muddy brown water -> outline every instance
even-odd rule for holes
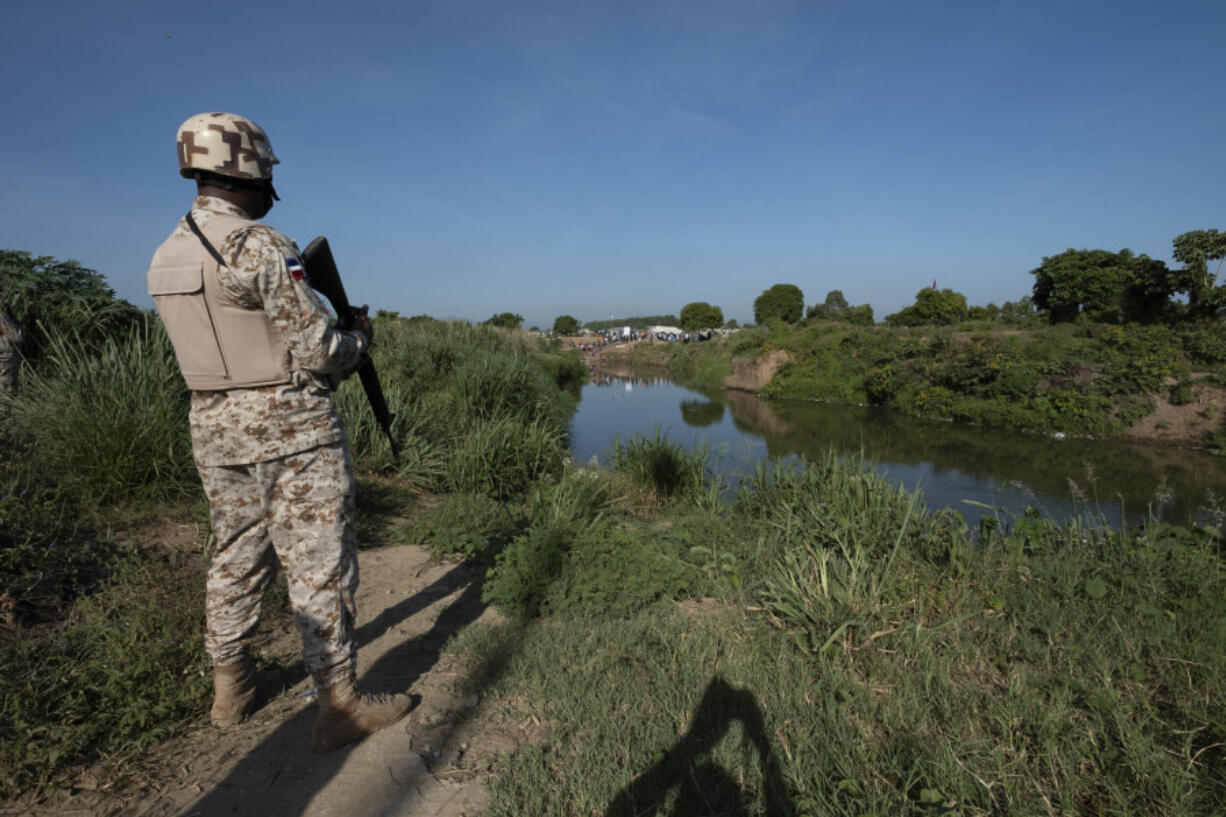
[[[923,420],[872,407],[843,406],[794,401],[765,401],[749,393],[729,390],[695,391],[659,377],[633,377],[621,374],[598,374],[584,387],[572,427],[572,455],[578,462],[605,462],[614,438],[653,434],[657,427],[673,441],[687,446],[708,445],[708,463],[733,483],[765,460],[795,462],[802,458],[821,460],[830,449],[853,457],[861,452],[893,483],[920,489],[929,508],[949,507],[961,512],[973,528],[983,516],[1000,515],[1004,522],[1030,508],[1046,517],[1064,520],[1086,514],[1114,525],[1144,522],[1151,513],[1168,522],[1219,521],[1218,502],[1226,511],[1226,459],[1203,452],[1164,446],[1101,440],[1068,439]]]

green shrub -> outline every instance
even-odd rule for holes
[[[703,578],[697,569],[685,561],[691,546],[681,537],[649,537],[638,531],[618,530],[605,525],[592,528],[577,536],[560,559],[556,577],[541,593],[540,609],[543,614],[580,617],[627,616],[663,599],[676,599],[688,596]]]
[[[91,347],[110,338],[124,338],[134,326],[155,320],[115,294],[100,274],[74,260],[62,261],[46,256],[36,257],[25,251],[0,250],[0,305],[23,327],[26,336],[21,348],[25,358],[36,365],[41,361],[51,338],[70,334],[77,340]]]
[[[444,495],[440,502],[398,533],[398,538],[403,541],[426,545],[437,553],[460,555],[466,557],[480,557],[498,550],[508,537],[521,526],[505,504],[483,494],[457,493]]]
[[[877,404],[884,404],[889,402],[897,392],[899,385],[899,378],[893,364],[885,363],[874,367],[864,379],[865,390],[870,402]]]

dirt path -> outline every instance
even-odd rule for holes
[[[473,623],[496,619],[498,613],[480,603],[479,567],[433,559],[421,547],[401,546],[360,553],[361,583],[358,596],[359,673],[363,687],[375,691],[412,689],[423,701],[406,720],[351,747],[320,755],[309,749],[316,707],[298,662],[293,686],[239,727],[222,732],[206,725],[157,747],[137,774],[144,782],[119,793],[90,791],[88,779],[72,798],[53,807],[15,811],[0,805],[0,814],[130,816],[135,817],[254,815],[261,817],[455,817],[480,814],[487,800],[483,780],[495,762],[527,739],[527,732],[485,707],[479,696],[463,692],[465,667],[442,651],[448,638]],[[293,654],[298,648],[296,633],[279,633],[264,652]]]

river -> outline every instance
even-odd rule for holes
[[[1217,502],[1226,512],[1226,460],[1203,452],[1102,440],[1063,439],[923,420],[872,407],[842,406],[792,401],[765,401],[749,393],[729,390],[699,393],[661,378],[598,374],[584,387],[572,427],[572,453],[577,462],[604,461],[615,437],[654,433],[657,427],[673,441],[687,446],[708,445],[710,465],[733,482],[764,460],[822,459],[831,448],[845,455],[863,454],[886,478],[911,490],[919,487],[929,508],[951,507],[963,513],[973,527],[982,516],[1000,513],[1003,519],[1031,508],[1044,516],[1061,520],[1087,514],[1118,526],[1123,519],[1141,522],[1152,512],[1165,521],[1182,524],[1218,517]]]

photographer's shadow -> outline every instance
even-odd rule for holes
[[[796,811],[766,732],[762,713],[754,697],[749,691],[732,686],[717,676],[708,685],[694,713],[689,731],[659,760],[618,793],[606,810],[605,817],[664,817],[666,804],[673,799],[669,817],[711,817],[718,815],[745,817],[755,812],[770,817],[794,817]],[[709,755],[736,722],[741,724],[745,741],[755,750],[761,774],[760,810],[751,811],[755,794],[744,790],[728,771],[715,763]]]

